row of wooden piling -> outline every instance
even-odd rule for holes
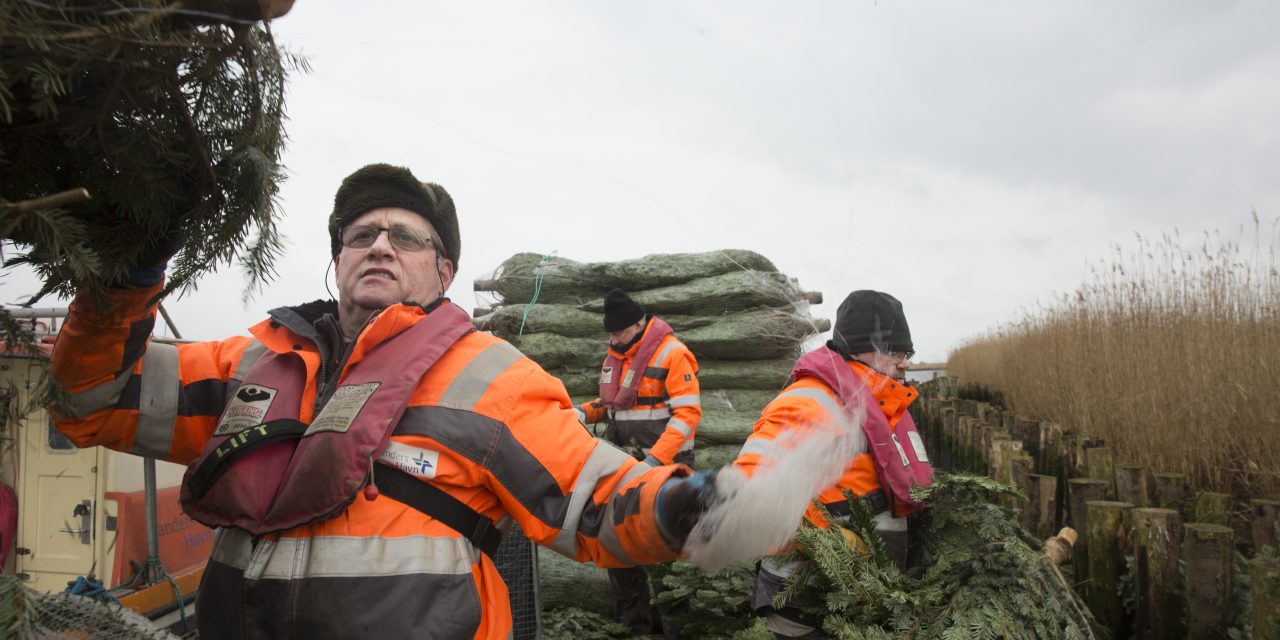
[[[915,415],[935,467],[941,471],[981,473],[1019,487],[1028,499],[1010,504],[1024,526],[1042,540],[1067,525],[1080,533],[1072,554],[1076,585],[1100,623],[1110,629],[1114,638],[1225,638],[1235,621],[1236,550],[1253,555],[1249,563],[1253,638],[1280,638],[1280,567],[1274,551],[1260,552],[1277,546],[1278,499],[1258,498],[1236,501],[1228,494],[1194,490],[1182,473],[1149,473],[1143,465],[1117,464],[1107,443],[1053,423],[1020,417],[986,402],[960,398],[955,378],[942,378],[926,386]],[[1120,585],[1131,577],[1132,609],[1123,605]]]

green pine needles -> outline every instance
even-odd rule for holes
[[[929,487],[914,492],[930,506],[913,524],[912,536],[917,542],[911,569],[902,573],[885,554],[884,546],[874,531],[873,515],[868,504],[850,497],[853,514],[846,526],[868,543],[869,556],[854,551],[836,529],[821,530],[806,523],[796,536],[796,549],[780,559],[806,561],[779,595],[777,605],[797,594],[815,603],[809,612],[823,620],[823,631],[831,637],[847,640],[915,639],[920,640],[978,640],[995,639],[1092,640],[1102,637],[1089,612],[1043,553],[1043,545],[1013,520],[1008,510],[990,503],[992,495],[1021,496],[1016,489],[985,477],[966,475],[942,475]]]
[[[30,263],[44,283],[28,305],[51,293],[69,295],[80,289],[98,290],[123,278],[131,266],[178,238],[178,253],[170,265],[167,292],[193,286],[197,276],[238,259],[248,276],[250,293],[270,279],[282,242],[274,221],[276,193],[284,171],[279,161],[284,142],[284,90],[287,73],[305,67],[305,62],[278,49],[266,24],[187,11],[162,0],[0,0],[0,236],[26,252],[6,264]]]

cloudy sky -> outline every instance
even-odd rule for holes
[[[960,343],[1078,286],[1115,245],[1177,229],[1190,241],[1207,229],[1235,235],[1254,209],[1265,222],[1280,216],[1280,5],[1270,0],[1094,2],[813,1],[349,2],[302,0],[273,26],[279,43],[309,58],[313,73],[294,76],[289,89],[289,179],[282,189],[283,228],[291,243],[274,285],[244,307],[239,300],[244,278],[233,268],[203,280],[197,293],[166,304],[186,337],[211,339],[239,333],[273,306],[323,297],[328,241],[324,226],[340,179],[367,162],[391,162],[447,187],[458,204],[463,240],[459,274],[450,294],[467,309],[477,301],[470,285],[515,252],[534,251],[585,261],[627,259],[653,253],[738,248],[757,250],[828,301],[812,311],[830,319],[844,294],[863,287],[889,291],[903,300],[922,360],[939,360]],[[20,277],[3,288],[7,303],[23,292]]]

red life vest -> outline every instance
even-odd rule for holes
[[[794,366],[790,379],[815,376],[835,392],[847,412],[853,413],[859,405],[866,408],[862,426],[876,471],[882,485],[886,487],[891,509],[897,516],[921,509],[921,505],[910,498],[910,488],[930,485],[933,478],[933,471],[924,452],[923,442],[909,413],[904,413],[894,429],[889,425],[887,416],[878,407],[878,402],[869,386],[850,370],[844,358],[829,347],[824,346],[801,357]]]
[[[372,463],[382,453],[424,373],[459,339],[474,329],[466,312],[452,303],[443,303],[406,330],[374,347],[363,359],[349,368],[341,383],[309,425],[298,420],[307,373],[301,356],[293,352],[264,354],[249,371],[200,456],[189,465],[181,488],[181,504],[192,518],[211,527],[237,527],[258,535],[286,530],[338,514],[350,504],[371,475]]]
[[[632,408],[636,403],[638,387],[645,371],[663,339],[667,336],[673,334],[671,327],[664,321],[656,317],[652,317],[624,380],[620,380],[622,360],[610,350],[603,364],[599,387],[599,397],[602,404],[611,410],[624,410]]]

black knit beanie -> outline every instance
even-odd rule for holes
[[[604,300],[604,312],[603,323],[606,332],[618,331],[644,319],[645,311],[641,305],[619,289],[612,289],[606,296]]]
[[[883,352],[910,351],[914,349],[907,321],[900,301],[886,293],[870,290],[857,290],[848,295],[838,308],[830,347],[847,357],[862,353],[877,351]]]
[[[336,257],[341,250],[340,230],[366,211],[388,207],[401,208],[418,213],[432,225],[444,244],[443,255],[453,262],[456,274],[460,252],[460,236],[454,202],[445,189],[438,184],[418,181],[407,168],[383,164],[371,164],[361,168],[344,179],[334,198],[334,208],[328,223],[332,255]]]

